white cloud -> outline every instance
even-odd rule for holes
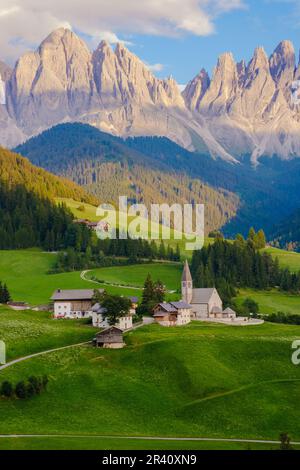
[[[164,64],[159,63],[153,64],[149,64],[144,62],[148,68],[151,72],[159,72],[163,70],[165,66],[164,65]]]
[[[178,84],[179,89],[182,93],[186,87],[186,84]]]
[[[69,24],[74,30],[79,31],[93,40],[106,38],[113,43],[118,41],[120,36],[131,34],[145,34],[171,36],[176,36],[187,33],[198,35],[208,35],[214,33],[214,20],[219,15],[235,9],[243,7],[243,0],[108,0],[50,0],[46,2],[39,0],[0,0],[0,27],[1,59],[15,59],[20,53],[39,44],[41,40],[55,28]]]

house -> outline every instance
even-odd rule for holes
[[[102,307],[99,303],[96,303],[92,308],[92,322],[94,327],[101,328],[105,328],[109,327],[109,323],[105,317],[106,309]],[[123,330],[131,329],[133,325],[133,320],[132,318],[135,313],[135,309],[132,307],[128,315],[119,318],[118,321],[115,326],[120,329]]]
[[[124,348],[125,344],[123,340],[123,331],[117,327],[113,326],[108,328],[101,332],[97,334],[95,340],[94,340],[96,347],[108,348],[117,349]]]
[[[183,301],[177,302],[163,302],[156,305],[153,310],[153,316],[156,322],[163,326],[181,326],[190,323],[191,317],[190,318],[191,307],[189,304]]]
[[[54,318],[67,318],[72,319],[87,318],[92,316],[92,309],[94,293],[94,289],[67,290],[63,290],[59,289],[54,292],[51,298],[54,304]],[[99,289],[100,294],[104,292],[103,289]]]
[[[223,303],[216,288],[213,287],[209,288],[193,288],[193,281],[187,260],[184,267],[181,284],[182,298],[184,301],[191,305],[191,318],[197,320],[210,318],[211,319],[216,318],[214,319],[236,318],[236,313],[230,309],[223,310]]]

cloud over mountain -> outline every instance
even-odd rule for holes
[[[48,31],[61,27],[69,27],[92,38],[102,39],[113,38],[128,33],[132,34],[136,33],[169,36],[176,36],[186,33],[190,33],[201,36],[213,33],[214,29],[214,21],[219,15],[243,6],[243,0],[183,0],[166,0],[159,2],[155,0],[125,0],[87,0],[83,2],[76,0],[51,0],[51,2],[42,2],[38,0],[15,0],[12,7],[11,0],[0,0],[0,39],[2,46],[2,58],[12,60],[28,49],[36,46],[43,38]]]

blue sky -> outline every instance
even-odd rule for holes
[[[136,45],[129,48],[150,63],[162,63],[164,66],[163,70],[155,75],[162,76],[172,74],[179,83],[185,83],[198,73],[203,66],[211,74],[219,55],[224,52],[231,51],[237,61],[244,59],[249,62],[256,46],[262,45],[270,55],[281,40],[288,39],[293,41],[298,61],[300,45],[300,18],[298,14],[296,2],[282,1],[269,1],[247,0],[247,8],[231,12],[221,16],[215,21],[215,32],[210,35],[201,37],[189,34],[175,39],[169,38],[142,36],[131,38]]]
[[[250,60],[256,46],[261,45],[265,47],[267,53],[271,53],[282,39],[292,39],[298,57],[300,45],[300,0],[106,0],[49,0],[45,2],[38,0],[0,0],[0,59],[12,64],[22,54],[37,47],[42,40],[53,30],[62,26],[71,28],[89,42],[91,49],[102,39],[107,39],[113,45],[119,40],[125,41],[129,48],[152,67],[157,76],[164,77],[171,75],[181,84],[186,84],[203,66],[211,73],[219,55],[226,51],[231,51],[237,60]]]

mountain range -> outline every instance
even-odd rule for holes
[[[300,156],[300,106],[291,98],[296,82],[300,77],[300,66],[296,62],[294,47],[289,41],[282,41],[269,58],[262,47],[258,47],[249,63],[243,61],[236,63],[231,53],[221,54],[212,76],[202,69],[187,85],[182,93],[173,77],[165,80],[156,78],[141,60],[119,42],[114,50],[103,40],[92,53],[82,39],[68,29],[60,28],[49,35],[35,52],[30,52],[21,56],[12,70],[0,62],[0,145],[12,147],[54,125],[65,122],[84,122],[116,136],[165,136],[189,150],[219,158],[232,163],[237,163],[247,156],[254,165],[264,156],[275,156],[285,160]]]

